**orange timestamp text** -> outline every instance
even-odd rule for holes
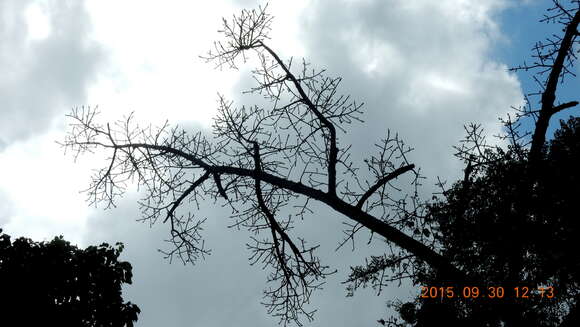
[[[425,299],[451,299],[455,298],[472,299],[482,298],[491,299],[500,299],[507,297],[526,299],[537,297],[551,299],[555,297],[555,289],[551,286],[531,288],[533,287],[523,286],[515,287],[507,289],[501,286],[490,286],[486,287],[472,286],[457,287],[451,286],[420,286],[421,291],[420,298]]]

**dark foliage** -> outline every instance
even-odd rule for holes
[[[104,243],[98,246],[90,246],[83,250],[58,237],[49,242],[35,242],[26,238],[19,238],[13,241],[0,230],[0,325],[7,326],[132,326],[141,310],[130,302],[123,302],[121,295],[121,287],[123,283],[131,284],[132,268],[129,262],[117,261],[124,246],[118,242],[116,248]]]
[[[570,325],[578,325],[576,314],[580,291],[580,253],[577,248],[577,236],[580,231],[579,212],[577,203],[580,192],[580,172],[575,168],[580,167],[580,118],[572,118],[566,123],[562,122],[555,136],[544,149],[540,175],[532,177],[529,172],[527,160],[523,160],[519,149],[487,151],[487,164],[476,169],[466,180],[457,182],[444,193],[445,198],[429,207],[430,218],[439,227],[435,235],[443,248],[442,253],[449,258],[461,269],[469,273],[471,280],[479,280],[482,293],[490,286],[503,286],[507,295],[502,299],[454,299],[418,300],[409,313],[409,304],[400,307],[401,317],[420,326],[437,322],[448,325],[455,320],[458,325],[483,326],[500,326],[500,321],[513,326],[560,326],[565,320]],[[439,286],[442,281],[434,274],[428,274],[416,280],[417,284]],[[542,297],[539,287],[554,287],[554,298],[548,298],[547,290]],[[521,296],[523,287],[529,288],[528,299]],[[520,287],[520,298],[516,299],[514,287]]]

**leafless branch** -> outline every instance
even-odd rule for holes
[[[215,62],[217,67],[227,66],[237,68],[236,60],[251,51],[259,58],[260,66],[252,72],[258,85],[248,91],[263,94],[272,104],[271,108],[236,106],[222,96],[218,96],[218,113],[214,121],[212,138],[207,138],[201,133],[191,134],[177,126],[171,127],[167,121],[160,128],[142,127],[134,123],[131,115],[112,124],[102,125],[96,121],[97,110],[89,108],[76,109],[68,116],[71,122],[69,133],[62,145],[77,154],[100,149],[111,153],[106,168],[97,171],[87,192],[92,204],[103,202],[108,206],[114,205],[116,198],[125,192],[127,183],[136,183],[144,195],[140,203],[144,221],[155,223],[159,217],[170,224],[172,250],[163,252],[171,258],[175,256],[190,263],[209,253],[200,234],[203,222],[190,214],[182,215],[181,211],[190,211],[186,203],[197,205],[208,198],[224,203],[231,208],[232,227],[246,227],[253,235],[249,246],[251,264],[260,263],[269,269],[268,283],[273,286],[265,291],[269,312],[280,317],[282,323],[298,322],[301,315],[311,319],[313,312],[305,309],[312,291],[320,288],[328,271],[314,254],[318,245],[306,247],[303,239],[289,236],[294,218],[280,219],[278,213],[293,200],[304,200],[297,208],[299,218],[310,212],[310,203],[318,201],[347,218],[352,228],[345,240],[354,240],[354,233],[364,228],[387,240],[394,260],[402,267],[414,257],[424,261],[450,279],[461,279],[466,277],[445,258],[432,248],[429,227],[423,217],[424,204],[419,200],[420,172],[405,157],[411,149],[396,135],[390,133],[377,144],[378,154],[364,161],[372,180],[360,176],[358,164],[350,159],[350,146],[339,143],[341,134],[348,132],[345,126],[360,119],[362,105],[339,93],[341,79],[326,76],[324,71],[314,71],[305,60],[298,69],[290,61],[285,61],[266,44],[272,18],[264,9],[244,10],[230,21],[224,19],[221,31],[226,40],[214,43],[214,47],[204,59]],[[405,269],[383,280],[398,280],[410,277],[413,271]],[[409,184],[413,189],[410,195],[405,192]]]

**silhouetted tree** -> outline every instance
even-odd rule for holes
[[[35,242],[26,238],[19,238],[13,241],[0,228],[0,312],[1,326],[85,326],[89,327],[106,326],[117,327],[132,326],[141,310],[130,302],[122,302],[121,289],[123,283],[131,284],[132,268],[129,262],[117,261],[124,246],[118,242],[116,248],[104,243],[99,246],[90,246],[83,250],[58,237],[49,242]]]

